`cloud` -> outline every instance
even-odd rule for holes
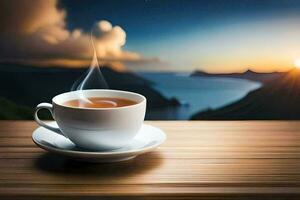
[[[0,36],[0,60],[3,61],[35,63],[41,65],[64,65],[68,67],[75,67],[86,66],[90,61],[92,54],[92,48],[90,40],[90,33],[87,33],[80,29],[70,30],[66,29],[66,17],[67,13],[65,10],[58,8],[58,2],[55,0],[20,0],[12,2],[11,0],[0,0],[0,25],[1,29]],[[94,34],[93,39],[97,52],[98,58],[105,63],[117,63],[120,70],[120,63],[127,62],[143,62],[144,58],[136,52],[126,51],[122,49],[126,42],[126,32],[119,26],[114,26],[108,21],[103,20],[96,23],[93,29]]]

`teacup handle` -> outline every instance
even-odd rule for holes
[[[45,109],[49,110],[53,118],[54,118],[53,115],[53,111],[52,113],[53,108],[52,104],[46,103],[40,103],[40,105],[39,103],[35,109],[34,118],[37,123],[41,126],[54,132],[64,136],[60,129],[56,127],[50,125],[39,119],[38,114],[39,110],[44,109]]]

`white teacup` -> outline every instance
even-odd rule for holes
[[[36,108],[34,116],[37,123],[45,128],[69,138],[73,143],[82,148],[93,150],[110,150],[120,148],[128,144],[138,132],[142,125],[144,120],[146,109],[146,98],[139,94],[131,92],[115,90],[106,90],[99,89],[95,90],[85,90],[69,92],[55,96],[52,100],[52,104],[44,103],[39,104]],[[104,108],[92,108],[70,107],[64,105],[65,102],[71,100],[80,99],[83,95],[85,98],[96,97],[109,97],[129,99],[137,102],[136,104],[122,107]],[[38,111],[45,108],[50,111],[59,128],[51,126],[42,121],[38,117]]]

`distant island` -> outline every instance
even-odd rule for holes
[[[200,77],[218,77],[233,78],[237,78],[250,80],[259,82],[263,83],[267,83],[275,79],[280,78],[285,75],[285,72],[277,72],[265,73],[261,73],[255,72],[251,70],[248,70],[242,73],[219,73],[217,74],[209,73],[202,71],[196,71],[191,74],[191,76]]]
[[[242,78],[259,81],[264,83],[262,87],[256,90],[251,92],[246,96],[240,100],[218,109],[210,109],[203,111],[201,111],[192,116],[191,120],[269,120],[286,119],[284,120],[300,119],[300,69],[294,69],[290,71],[282,73],[266,73],[266,74],[249,71],[239,74],[209,74],[209,75],[197,72],[192,75],[197,77],[197,74],[201,76],[227,77],[238,78]]]
[[[0,119],[32,119],[33,108],[40,102],[51,102],[52,97],[61,93],[70,91],[73,83],[85,74],[87,69],[74,69],[58,67],[53,67],[49,68],[45,67],[38,67],[16,64],[10,64],[2,63],[0,66]],[[173,106],[178,106],[179,102],[175,99],[168,99],[151,87],[152,83],[130,72],[118,72],[108,67],[101,67],[101,71],[107,82],[110,89],[116,89],[136,92],[144,95],[147,99],[147,106],[148,110],[155,108],[161,108]]]

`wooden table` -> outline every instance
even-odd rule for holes
[[[107,197],[103,199],[228,199],[298,199],[300,195],[300,121],[237,121],[215,122],[211,121],[193,122],[145,122],[161,128],[167,133],[168,139],[161,147],[150,153],[140,156],[133,160],[110,164],[96,164],[76,162],[63,157],[48,153],[36,146],[31,139],[32,131],[37,127],[35,123],[30,121],[0,121],[0,199],[91,199],[101,199],[97,197]]]

